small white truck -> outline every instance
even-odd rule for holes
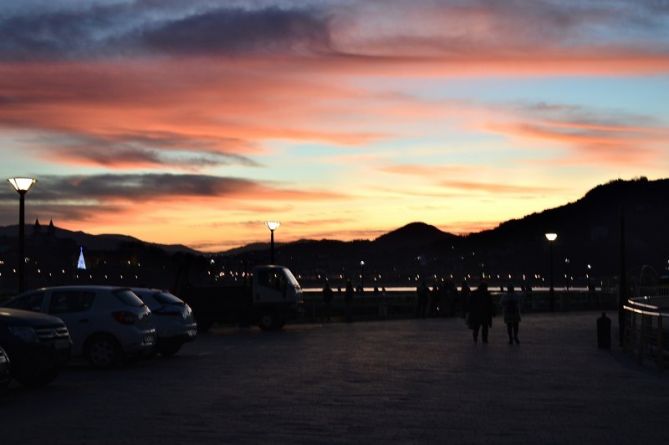
[[[296,317],[303,302],[302,290],[297,280],[288,268],[275,265],[255,266],[250,280],[242,285],[192,286],[188,285],[181,291],[179,296],[191,306],[200,330],[206,332],[214,322],[249,324],[257,324],[262,330],[277,330],[282,328],[286,322]]]

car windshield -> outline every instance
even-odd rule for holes
[[[184,304],[182,300],[168,292],[158,292],[153,294],[152,293],[153,298],[160,304],[165,305],[171,304],[175,305],[179,305]]]
[[[118,299],[128,306],[141,307],[145,305],[143,301],[134,293],[128,289],[123,289],[114,292],[114,293]]]
[[[299,283],[290,270],[286,269],[283,269],[285,274],[287,277],[289,281],[296,289],[300,289],[300,287]]]

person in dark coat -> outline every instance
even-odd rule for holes
[[[352,322],[352,304],[354,293],[354,289],[351,280],[349,279],[346,284],[345,297],[345,310],[346,322]]]
[[[474,342],[478,342],[479,331],[481,331],[483,344],[488,343],[488,329],[492,326],[493,308],[493,303],[492,298],[485,283],[481,283],[474,293],[471,294],[468,308],[468,327],[472,329]]]
[[[507,326],[507,331],[510,345],[514,343],[519,344],[518,334],[519,328],[519,323],[521,319],[520,312],[520,304],[521,304],[519,295],[514,291],[514,287],[510,285],[507,289],[507,291],[500,301],[503,309],[504,321]]]
[[[416,318],[424,318],[426,315],[430,290],[423,280],[417,288],[416,313]]]
[[[323,294],[324,312],[323,316],[324,320],[329,322],[331,318],[331,306],[333,298],[333,292],[330,286],[328,281],[326,280],[323,290]]]
[[[463,318],[467,316],[471,295],[471,291],[466,281],[462,281],[460,291],[458,297],[460,305],[460,313]]]

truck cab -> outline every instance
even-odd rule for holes
[[[178,291],[179,296],[192,307],[198,328],[202,332],[207,332],[214,322],[233,323],[244,325],[257,324],[262,330],[277,330],[282,328],[287,321],[296,317],[303,303],[302,290],[297,280],[288,268],[275,265],[256,266],[253,270],[252,278],[240,285],[218,285],[200,286],[188,284]]]
[[[274,265],[266,265],[253,268],[252,295],[253,311],[256,323],[264,330],[280,329],[288,319],[295,317],[300,306],[303,302],[302,290],[297,280],[288,268]]]

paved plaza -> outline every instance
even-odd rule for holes
[[[462,319],[438,319],[290,326],[282,333],[263,333],[255,329],[216,329],[188,346],[174,359],[155,358],[105,372],[95,371],[82,364],[72,366],[48,388],[30,391],[15,385],[0,400],[0,444],[51,444],[348,443],[540,443],[544,444],[593,443],[666,443],[669,433],[669,378],[650,366],[639,366],[616,350],[611,353],[596,349],[595,324],[597,312],[564,314],[531,314],[521,322],[520,346],[508,346],[500,316],[495,319],[489,345],[474,345]]]

